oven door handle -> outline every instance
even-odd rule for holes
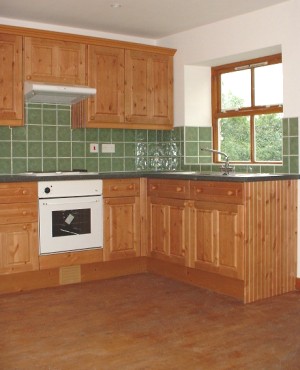
[[[96,203],[100,202],[100,196],[99,199],[89,200],[80,200],[80,198],[76,199],[76,201],[74,201],[74,204],[87,204]],[[41,204],[45,206],[50,205],[56,205],[60,206],[67,205],[65,206],[69,205],[70,207],[70,203],[58,202],[53,202],[48,200],[46,201],[42,201],[42,203]]]

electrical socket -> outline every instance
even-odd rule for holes
[[[96,143],[90,143],[90,153],[98,153],[99,151],[99,145]]]
[[[102,144],[102,153],[115,153],[115,144],[111,144],[107,143],[108,144]]]

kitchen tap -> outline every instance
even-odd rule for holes
[[[224,156],[225,160],[225,162],[220,168],[220,169],[223,173],[223,175],[227,175],[232,172],[234,171],[234,166],[231,166],[230,164],[228,155],[224,152],[213,149],[207,148],[200,148],[200,150],[205,151],[206,151],[219,154],[219,155]]]

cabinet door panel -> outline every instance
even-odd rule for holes
[[[37,223],[32,223],[28,224],[0,225],[0,239],[1,243],[0,248],[0,273],[10,273],[37,270],[38,268],[38,240]]]
[[[88,49],[89,60],[88,58],[88,83],[90,87],[95,87],[97,91],[96,96],[89,99],[88,108],[88,127],[92,127],[96,123],[124,123],[124,49],[106,47],[90,45],[89,44]]]
[[[134,124],[138,123],[152,125],[148,127],[168,129],[172,128],[173,122],[173,58],[166,55],[130,50],[125,50],[125,118],[126,122]]]
[[[188,210],[183,200],[160,198],[150,198],[149,213],[149,236],[150,256],[160,258],[175,263],[184,265],[187,263],[188,253],[186,253],[188,240],[187,230],[188,222]]]
[[[0,34],[0,58],[1,62],[0,77],[0,125],[20,126],[23,125],[23,92],[22,85],[23,81],[22,72],[22,37],[13,35]]]
[[[86,46],[83,44],[71,42],[37,38],[25,37],[25,79],[40,82],[60,83],[84,85],[86,84],[86,73],[85,54]]]
[[[115,198],[105,198],[104,203],[104,260],[107,261],[122,258],[135,257],[140,255],[140,205],[139,198],[131,197],[117,197]]]
[[[217,203],[195,202],[191,223],[192,243],[192,259],[191,266],[208,271],[235,278],[243,278],[244,268],[244,207],[239,205]]]

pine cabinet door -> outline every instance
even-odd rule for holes
[[[134,257],[140,256],[140,202],[139,197],[117,197],[113,198],[104,198],[104,261]]]
[[[38,270],[39,266],[38,257],[38,227],[37,223],[21,223],[23,224],[0,225],[0,274],[7,274],[28,271]]]
[[[22,37],[16,35],[0,34],[0,58],[1,62],[0,73],[0,125],[20,126],[23,125],[23,92],[22,85],[23,81],[22,74]]]
[[[126,50],[125,53],[125,121],[133,125],[138,124],[150,129],[171,129],[173,125],[173,58],[167,55],[151,53],[142,51]]]
[[[192,263],[191,267],[193,267],[231,277],[242,279],[244,271],[244,208],[242,205],[202,202],[195,202],[192,213],[190,228],[192,256]]]
[[[101,123],[124,123],[124,49],[120,48],[106,47],[102,46],[88,45],[88,86],[96,88],[97,92],[95,96],[89,99],[88,106],[88,127],[105,127]]]
[[[187,208],[185,200],[161,198],[151,198],[150,200],[148,216],[149,218],[149,242],[150,256],[166,260],[175,263],[183,265],[187,265],[188,253],[188,215],[189,209]]]
[[[25,37],[25,79],[31,81],[56,83],[67,84],[86,85],[86,63],[85,61],[86,45],[81,43],[30,37]]]

